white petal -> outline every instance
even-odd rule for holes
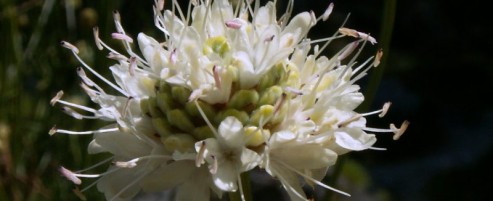
[[[372,134],[368,134],[361,130],[362,129],[354,128],[344,128],[339,131],[336,131],[334,134],[336,139],[336,143],[340,146],[347,149],[358,151],[367,149],[373,145],[376,141],[376,137]]]
[[[278,178],[290,197],[291,201],[307,201],[306,196],[302,188],[301,187],[300,182],[298,177],[295,172],[290,171],[287,169],[276,163],[273,163],[269,166],[270,172],[274,173],[271,175]]]
[[[136,173],[135,169],[127,169],[123,168],[101,178],[98,183],[97,187],[100,192],[104,192],[106,200],[116,200],[120,201],[127,200],[131,200],[140,190],[140,188],[135,180],[139,177]],[[118,194],[117,198],[114,196]],[[110,168],[109,171],[114,168]]]
[[[232,192],[237,190],[237,177],[239,173],[236,167],[234,162],[228,162],[230,161],[223,163],[222,163],[218,166],[220,166],[215,174],[212,175],[213,179],[213,181],[218,188],[224,191]]]
[[[209,201],[210,197],[210,193],[209,186],[211,182],[211,179],[207,169],[205,168],[201,168],[194,172],[190,179],[189,179],[184,183],[178,187],[177,194],[175,200],[178,201],[188,201],[186,200],[195,201]]]
[[[118,156],[122,156],[126,158],[134,158],[146,155],[148,155],[152,148],[151,146],[143,141],[132,134],[124,132],[107,132],[105,133],[100,133],[94,134],[94,139],[91,143],[88,148],[88,152],[91,154],[98,153],[104,150]]]
[[[176,161],[167,165],[163,165],[142,179],[140,183],[144,191],[149,192],[156,192],[166,190],[174,187],[185,182],[186,180],[190,179],[193,172],[199,170],[195,166],[194,161]]]
[[[245,148],[242,150],[241,161],[242,167],[240,171],[243,172],[248,171],[252,169],[257,166],[260,160],[260,156],[255,152],[249,149]]]
[[[318,144],[308,144],[301,142],[296,144],[287,144],[276,149],[271,151],[271,157],[275,158],[282,161],[287,164],[297,169],[317,169],[329,166],[335,164],[338,155],[329,149],[324,148]]]
[[[221,123],[219,127],[219,135],[217,139],[220,144],[221,147],[228,147],[226,148],[241,150],[244,146],[243,137],[244,139],[243,132],[243,126],[241,122],[234,117],[230,116],[230,117],[225,118]]]

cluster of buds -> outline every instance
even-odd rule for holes
[[[338,32],[330,37],[314,40],[307,39],[307,32],[319,21],[328,19],[333,9],[332,3],[318,19],[313,12],[303,12],[292,17],[293,1],[289,1],[286,11],[277,19],[275,3],[269,2],[261,7],[259,1],[237,1],[234,5],[225,0],[190,1],[189,10],[184,14],[177,1],[173,0],[171,10],[164,10],[164,1],[159,0],[154,7],[155,24],[165,35],[164,41],[160,42],[142,33],[137,36],[140,55],[131,48],[134,40],[123,30],[118,12],[113,13],[117,31],[111,37],[121,41],[126,50],[125,54],[115,51],[100,39],[98,29],[93,29],[97,48],[109,50],[108,58],[117,61],[110,69],[115,81],[107,80],[80,58],[76,47],[65,41],[61,45],[71,50],[82,66],[77,69],[82,88],[99,108],[92,108],[62,100],[63,92],[59,92],[51,101],[51,105],[62,104],[64,112],[78,119],[100,119],[110,123],[105,127],[89,131],[71,131],[54,127],[49,133],[88,134],[95,136],[89,146],[89,154],[109,152],[112,157],[96,166],[112,161],[109,170],[100,174],[84,174],[60,168],[62,174],[77,185],[81,184],[81,177],[97,177],[96,185],[108,200],[129,200],[141,191],[152,192],[176,189],[176,200],[209,200],[212,191],[219,197],[224,193],[243,190],[240,174],[258,167],[280,181],[292,200],[308,200],[302,189],[303,184],[316,185],[347,195],[346,193],[320,182],[330,167],[335,164],[339,155],[352,151],[381,148],[372,147],[376,140],[374,133],[394,133],[394,139],[400,138],[409,123],[405,121],[399,129],[392,124],[388,129],[367,127],[365,117],[371,115],[384,116],[391,103],[386,103],[382,109],[362,114],[353,111],[365,99],[355,82],[365,76],[368,70],[380,63],[382,51],[360,64],[355,61],[366,43],[375,44],[376,40],[368,34],[341,26]],[[321,52],[333,41],[348,36],[356,38],[331,57],[321,56]],[[119,94],[109,94],[100,85],[101,81]],[[79,195],[92,185],[76,191]],[[90,79],[95,76],[99,81]],[[84,71],[90,71],[90,77]]]

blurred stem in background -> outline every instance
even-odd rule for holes
[[[384,73],[387,62],[386,63],[390,50],[390,46],[394,24],[395,19],[396,9],[397,0],[384,0],[384,7],[381,20],[381,27],[379,39],[380,48],[383,49],[384,53],[380,64],[377,68],[373,69],[370,75],[369,80],[366,91],[364,92],[365,100],[358,108],[357,110],[361,112],[369,111],[372,104],[374,100],[379,86]],[[341,175],[342,174],[347,155],[342,155],[338,160],[334,168],[334,172],[329,179],[328,185],[332,186],[337,188],[337,182]],[[325,196],[324,200],[330,201],[333,200],[338,200],[336,196],[342,196],[335,192],[328,191]]]

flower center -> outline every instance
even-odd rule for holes
[[[185,87],[168,83],[162,80],[155,86],[156,96],[141,101],[141,108],[147,116],[152,119],[152,124],[157,132],[155,137],[159,137],[162,142],[168,151],[193,152],[193,147],[195,142],[209,138],[214,138],[214,133],[203,118],[207,118],[216,130],[220,124],[226,117],[233,116],[237,119],[244,125],[245,137],[248,146],[253,147],[261,145],[270,137],[271,130],[275,130],[277,125],[281,123],[288,109],[285,99],[287,97],[295,97],[286,95],[285,88],[295,88],[298,80],[298,71],[295,66],[279,63],[271,68],[268,72],[263,75],[259,81],[254,87],[247,89],[241,89],[237,79],[233,79],[229,100],[225,103],[221,103],[211,104],[201,100],[197,100],[197,104],[193,101],[188,101],[192,91]],[[214,38],[215,42],[211,42],[212,51],[221,54],[225,53],[223,50],[227,49],[227,44],[222,43],[219,38]],[[202,116],[197,105],[198,105],[206,117]],[[233,65],[229,68],[235,68]]]

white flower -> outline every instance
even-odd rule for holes
[[[71,50],[83,66],[76,70],[82,81],[81,86],[98,108],[93,108],[62,100],[63,92],[59,92],[50,103],[63,105],[63,111],[76,119],[99,119],[109,122],[107,126],[93,131],[71,131],[54,127],[49,133],[82,134],[95,135],[87,150],[92,154],[107,152],[111,154],[112,166],[103,174],[82,174],[59,168],[62,174],[77,185],[81,184],[81,177],[98,177],[97,186],[109,200],[131,200],[139,191],[150,192],[177,189],[176,200],[209,200],[211,191],[220,197],[225,192],[243,191],[240,174],[258,166],[279,180],[293,200],[308,200],[302,189],[303,184],[316,185],[345,194],[320,182],[329,168],[337,162],[337,156],[352,151],[375,149],[376,136],[367,132],[394,132],[394,139],[399,138],[407,126],[406,121],[400,129],[391,124],[389,130],[367,127],[365,116],[377,114],[381,117],[386,113],[389,104],[376,111],[360,114],[353,111],[364,99],[356,83],[371,68],[378,65],[382,52],[360,64],[355,61],[361,51],[354,51],[368,43],[373,44],[377,41],[368,34],[343,27],[332,37],[314,40],[307,39],[307,33],[318,22],[327,20],[333,8],[332,3],[323,15],[317,18],[312,12],[303,12],[292,17],[293,1],[289,1],[287,10],[278,18],[273,1],[261,7],[258,1],[237,1],[235,7],[226,0],[204,1],[189,1],[194,10],[184,15],[176,0],[172,2],[175,12],[162,9],[164,1],[158,0],[155,9],[155,25],[165,36],[162,42],[140,32],[137,38],[140,54],[131,49],[132,38],[126,35],[120,23],[120,15],[115,11],[116,33],[111,34],[113,38],[121,41],[127,54],[118,53],[100,39],[98,29],[93,29],[98,49],[109,51],[108,58],[116,60],[110,68],[114,82],[105,78],[80,59],[77,47],[62,41],[63,46]],[[357,38],[331,57],[319,56],[330,42],[346,36]],[[94,76],[118,94],[110,94],[90,78]],[[319,43],[325,43],[320,49]]]
[[[255,152],[245,147],[245,137],[242,124],[234,117],[228,117],[221,122],[216,138],[209,138],[196,143],[195,146],[197,152],[200,159],[197,161],[199,165],[206,161],[211,164],[210,169],[214,182],[218,188],[224,191],[237,191],[237,180],[241,172],[248,171],[257,166],[260,159],[259,155]]]

